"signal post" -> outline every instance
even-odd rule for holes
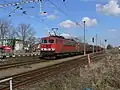
[[[94,37],[92,38],[93,46],[93,54],[94,52]]]

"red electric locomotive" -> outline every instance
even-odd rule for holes
[[[41,44],[40,46],[41,50],[40,57],[52,57],[56,58],[56,56],[61,56],[70,55],[74,55],[79,54],[84,52],[84,43],[76,42],[75,40],[71,39],[67,39],[62,36],[48,36],[50,37],[45,37],[41,38]],[[93,47],[92,45],[86,44],[85,45],[86,49],[86,53],[91,52],[93,52]],[[100,49],[100,47],[98,47],[94,46],[95,49],[94,50],[95,52],[97,48],[98,52]]]
[[[82,46],[72,39],[65,39],[64,37],[60,36],[50,36],[48,37],[41,38],[41,45],[40,46],[41,50],[41,54],[40,52],[41,56],[41,57],[54,56],[54,57],[62,55],[72,54],[76,54],[80,52],[80,45],[82,49]]]

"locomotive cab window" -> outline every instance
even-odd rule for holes
[[[55,40],[51,39],[50,38],[49,43],[54,43],[54,41]]]
[[[48,40],[44,39],[43,38],[42,43],[47,43],[47,41]]]

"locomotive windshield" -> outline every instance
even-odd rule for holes
[[[47,43],[47,41],[48,40],[44,39],[43,38],[42,43]]]
[[[54,43],[54,40],[52,39],[46,40],[48,39],[44,39],[43,38],[42,43],[52,43],[50,44]]]
[[[54,43],[54,41],[55,40],[51,39],[50,38],[49,43]]]

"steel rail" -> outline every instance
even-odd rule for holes
[[[60,72],[63,72],[64,71],[78,66],[87,64],[87,56],[82,56],[84,57],[76,58],[76,59],[63,62],[62,62],[58,64],[54,64],[54,65],[42,68],[41,68],[34,70],[19,74],[15,75],[12,76],[13,80],[13,88],[17,88],[23,86],[27,85],[26,84],[30,85],[29,84],[37,82],[39,80],[41,80],[45,78],[50,76],[55,75]],[[90,56],[93,61],[96,61],[96,59],[100,59],[104,57],[105,55],[106,54],[98,53],[94,53],[96,54],[91,54]],[[0,90],[9,90],[9,86],[8,85],[5,87],[1,87]],[[5,84],[4,82],[3,86]]]
[[[37,59],[39,60],[30,60],[19,62],[9,63],[1,65],[0,66],[0,70],[11,68],[15,68],[14,67],[28,65],[38,63],[45,62],[47,60],[43,60]]]
[[[1,64],[0,66],[0,70],[11,68],[15,68],[14,67],[27,65],[30,64],[28,65],[32,64],[44,62],[47,62],[47,60],[37,59],[35,57],[35,60],[29,60],[23,61],[24,59],[28,59],[30,57],[22,57],[23,60],[21,62],[20,60],[16,62],[11,63],[7,62],[5,63],[7,64]],[[96,52],[95,54],[97,54]],[[92,54],[91,53],[91,55],[92,55]],[[34,59],[34,58],[33,57],[33,59]]]

